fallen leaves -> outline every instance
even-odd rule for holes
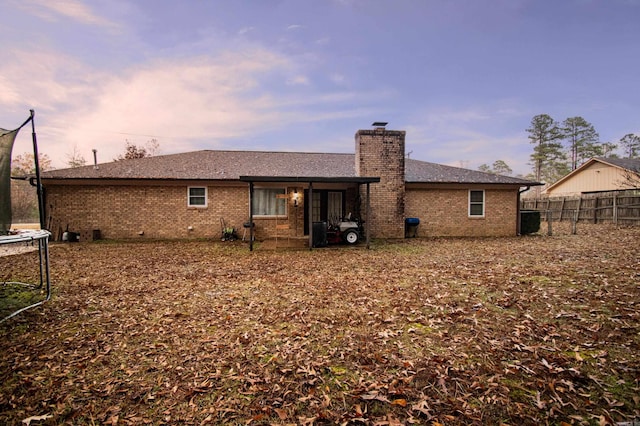
[[[22,420],[22,423],[27,425],[28,426],[33,422],[33,421],[38,422],[52,418],[54,416],[47,414],[43,415],[37,416],[32,416]]]
[[[589,235],[517,238],[413,240],[376,246],[370,251],[347,248],[306,251],[248,252],[245,245],[208,242],[139,242],[55,245],[51,251],[54,299],[43,307],[24,314],[0,327],[0,422],[4,423],[91,424],[147,424],[170,423],[201,424],[443,424],[611,424],[638,418],[640,332],[638,275],[640,254],[638,228],[623,229],[592,227]],[[8,274],[23,267],[18,256],[0,259],[0,268]],[[555,261],[560,249],[564,261]]]

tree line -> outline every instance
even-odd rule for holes
[[[524,177],[550,184],[555,182],[578,167],[587,160],[594,157],[623,158],[640,158],[640,136],[630,133],[621,137],[617,143],[606,141],[601,141],[599,135],[594,126],[582,117],[578,116],[568,118],[560,123],[547,114],[540,114],[533,117],[529,127],[525,129],[528,135],[529,142],[534,145],[532,153],[530,157],[533,173]],[[482,171],[498,174],[511,175],[511,169],[503,160],[496,160],[491,167],[485,163],[478,168]],[[618,150],[622,152],[621,157]]]
[[[113,158],[113,161],[150,157],[157,155],[160,149],[159,142],[155,139],[151,139],[145,144],[139,146],[125,139],[125,148],[123,153]],[[26,153],[17,155],[12,159],[11,166],[11,172],[12,176],[27,176],[35,174],[35,168],[34,155],[28,152]],[[79,167],[87,165],[87,160],[79,151],[77,145],[74,145],[71,152],[67,153],[65,164],[71,168]],[[52,162],[49,156],[44,153],[39,153],[39,164],[41,172],[53,169]]]

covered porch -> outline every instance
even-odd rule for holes
[[[308,249],[314,248],[314,224],[318,221],[331,221],[349,214],[356,215],[364,219],[370,218],[370,184],[380,182],[380,177],[318,177],[282,176],[240,176],[240,181],[249,183],[249,214],[248,229],[250,250],[253,250],[256,230],[256,222],[269,223],[272,239],[306,238]],[[366,225],[362,237],[369,249],[370,241],[370,229]]]

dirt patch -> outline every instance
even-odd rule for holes
[[[30,252],[30,251],[34,251],[38,249],[38,247],[32,244],[22,243],[14,244],[0,245],[0,257],[5,256]]]
[[[49,416],[46,424],[446,424],[612,424],[640,417],[640,320],[638,311],[640,300],[640,229],[581,225],[574,236],[559,223],[552,236],[472,239],[456,238],[413,239],[396,242],[373,241],[372,250],[340,249],[248,251],[246,243],[207,241],[179,242],[85,243],[57,245],[51,257],[54,300],[0,325],[0,423],[15,424],[34,416]],[[26,273],[28,254],[0,258],[2,276]]]

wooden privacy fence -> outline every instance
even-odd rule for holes
[[[542,220],[583,222],[625,224],[635,225],[640,223],[640,191],[628,191],[626,192],[614,192],[587,194],[570,197],[551,197],[532,199],[522,199],[521,204],[521,210],[535,210],[540,211]]]

